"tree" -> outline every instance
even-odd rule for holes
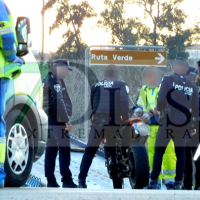
[[[126,18],[126,10],[125,5],[126,7],[126,2],[122,1],[117,1],[105,0],[104,3],[106,7],[104,11],[100,14],[101,18],[98,22],[98,26],[106,28],[106,31],[111,31],[111,43],[114,44],[129,45],[133,45],[138,44],[138,43],[140,36],[140,32],[149,32],[149,28],[148,28],[141,23],[138,18],[136,19],[130,18]]]
[[[197,22],[193,28],[189,28],[183,29],[186,25],[186,20],[188,17],[183,10],[179,9],[180,4],[185,0],[132,0],[133,3],[136,3],[144,9],[144,14],[150,17],[153,25],[153,32],[147,33],[141,33],[142,37],[147,45],[160,45],[167,46],[169,53],[169,58],[172,59],[178,56],[188,57],[187,53],[185,53],[185,48],[192,45],[200,40],[200,33],[199,22]]]
[[[111,42],[113,44],[136,45],[158,46],[166,46],[168,50],[168,58],[173,59],[178,56],[186,57],[187,59],[188,55],[185,51],[187,47],[192,45],[196,43],[200,40],[200,24],[198,21],[193,28],[186,28],[186,20],[188,17],[183,10],[179,8],[180,4],[185,0],[119,0],[117,1],[105,0],[104,3],[106,6],[105,10],[101,14],[102,20],[100,20],[98,24],[107,29],[108,33],[110,30],[112,39]],[[136,4],[143,8],[144,12],[144,19],[150,19],[152,23],[152,26],[143,21],[141,16],[134,18],[126,18],[126,7],[130,4]]]
[[[46,10],[53,8],[53,6],[57,6],[57,14],[56,19],[51,28],[51,31],[62,26],[66,25],[67,29],[68,28],[67,32],[63,34],[64,43],[59,47],[57,53],[59,57],[63,57],[67,56],[67,57],[72,59],[76,58],[77,59],[81,59],[84,57],[84,53],[86,46],[86,45],[81,36],[81,30],[83,23],[86,18],[91,18],[96,16],[96,13],[95,13],[93,8],[91,7],[87,1],[83,1],[78,4],[71,4],[70,5],[69,0],[50,0],[46,3],[45,7],[45,11]]]

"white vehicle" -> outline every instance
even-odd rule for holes
[[[7,129],[6,136],[6,143],[7,145],[5,166],[6,178],[6,186],[18,187],[24,185],[29,177],[32,167],[33,162],[40,158],[45,149],[47,137],[47,117],[42,108],[42,82],[39,67],[32,53],[28,49],[28,36],[30,32],[30,22],[28,18],[24,17],[18,17],[16,25],[16,30],[18,41],[17,56],[24,58],[25,63],[22,67],[22,74],[16,79],[11,81],[6,98],[6,110],[4,115],[6,122]]]

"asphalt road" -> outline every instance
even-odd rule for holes
[[[128,179],[124,179],[124,190],[113,190],[112,182],[108,175],[107,170],[105,166],[105,160],[102,156],[96,155],[94,159],[88,175],[87,180],[88,189],[64,189],[60,188],[56,189],[50,188],[19,188],[5,188],[0,191],[0,200],[37,200],[41,199],[46,200],[89,200],[124,200],[128,199],[141,200],[200,200],[200,191],[167,191],[164,185],[162,186],[162,190],[132,190],[129,183]],[[71,152],[71,164],[70,168],[72,172],[74,181],[76,184],[78,181],[78,176],[80,164],[83,154],[84,153],[78,152]],[[44,154],[33,166],[31,174],[41,179],[42,183],[46,184],[46,179],[44,175]],[[62,186],[61,180],[61,176],[59,172],[59,163],[57,157],[56,164],[55,175],[59,184]],[[78,147],[72,144],[72,148]]]
[[[94,159],[91,167],[88,174],[87,181],[87,185],[89,189],[111,189],[113,188],[112,181],[109,177],[107,172],[107,168],[105,166],[105,160],[102,156],[96,155]],[[81,162],[83,154],[82,152],[71,152],[71,163],[70,168],[72,172],[73,179],[76,184],[78,183],[78,176]],[[37,162],[33,164],[33,166],[31,174],[41,179],[42,183],[47,184],[46,179],[44,175],[44,154]],[[59,159],[57,156],[56,162],[55,175],[57,179],[57,182],[62,186],[61,180],[61,176],[59,170]],[[124,189],[131,189],[131,187],[128,178],[124,179]],[[78,148],[78,146],[71,144],[72,149],[73,148]]]

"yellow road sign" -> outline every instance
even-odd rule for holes
[[[109,65],[109,64],[125,66],[148,66],[152,65],[160,67],[166,67],[167,61],[167,53],[165,52],[148,52],[121,50],[91,50],[90,59],[90,64],[93,65]]]

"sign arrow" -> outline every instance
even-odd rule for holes
[[[155,60],[159,60],[158,64],[161,64],[165,59],[165,57],[160,53],[158,53],[159,57],[156,57]]]

